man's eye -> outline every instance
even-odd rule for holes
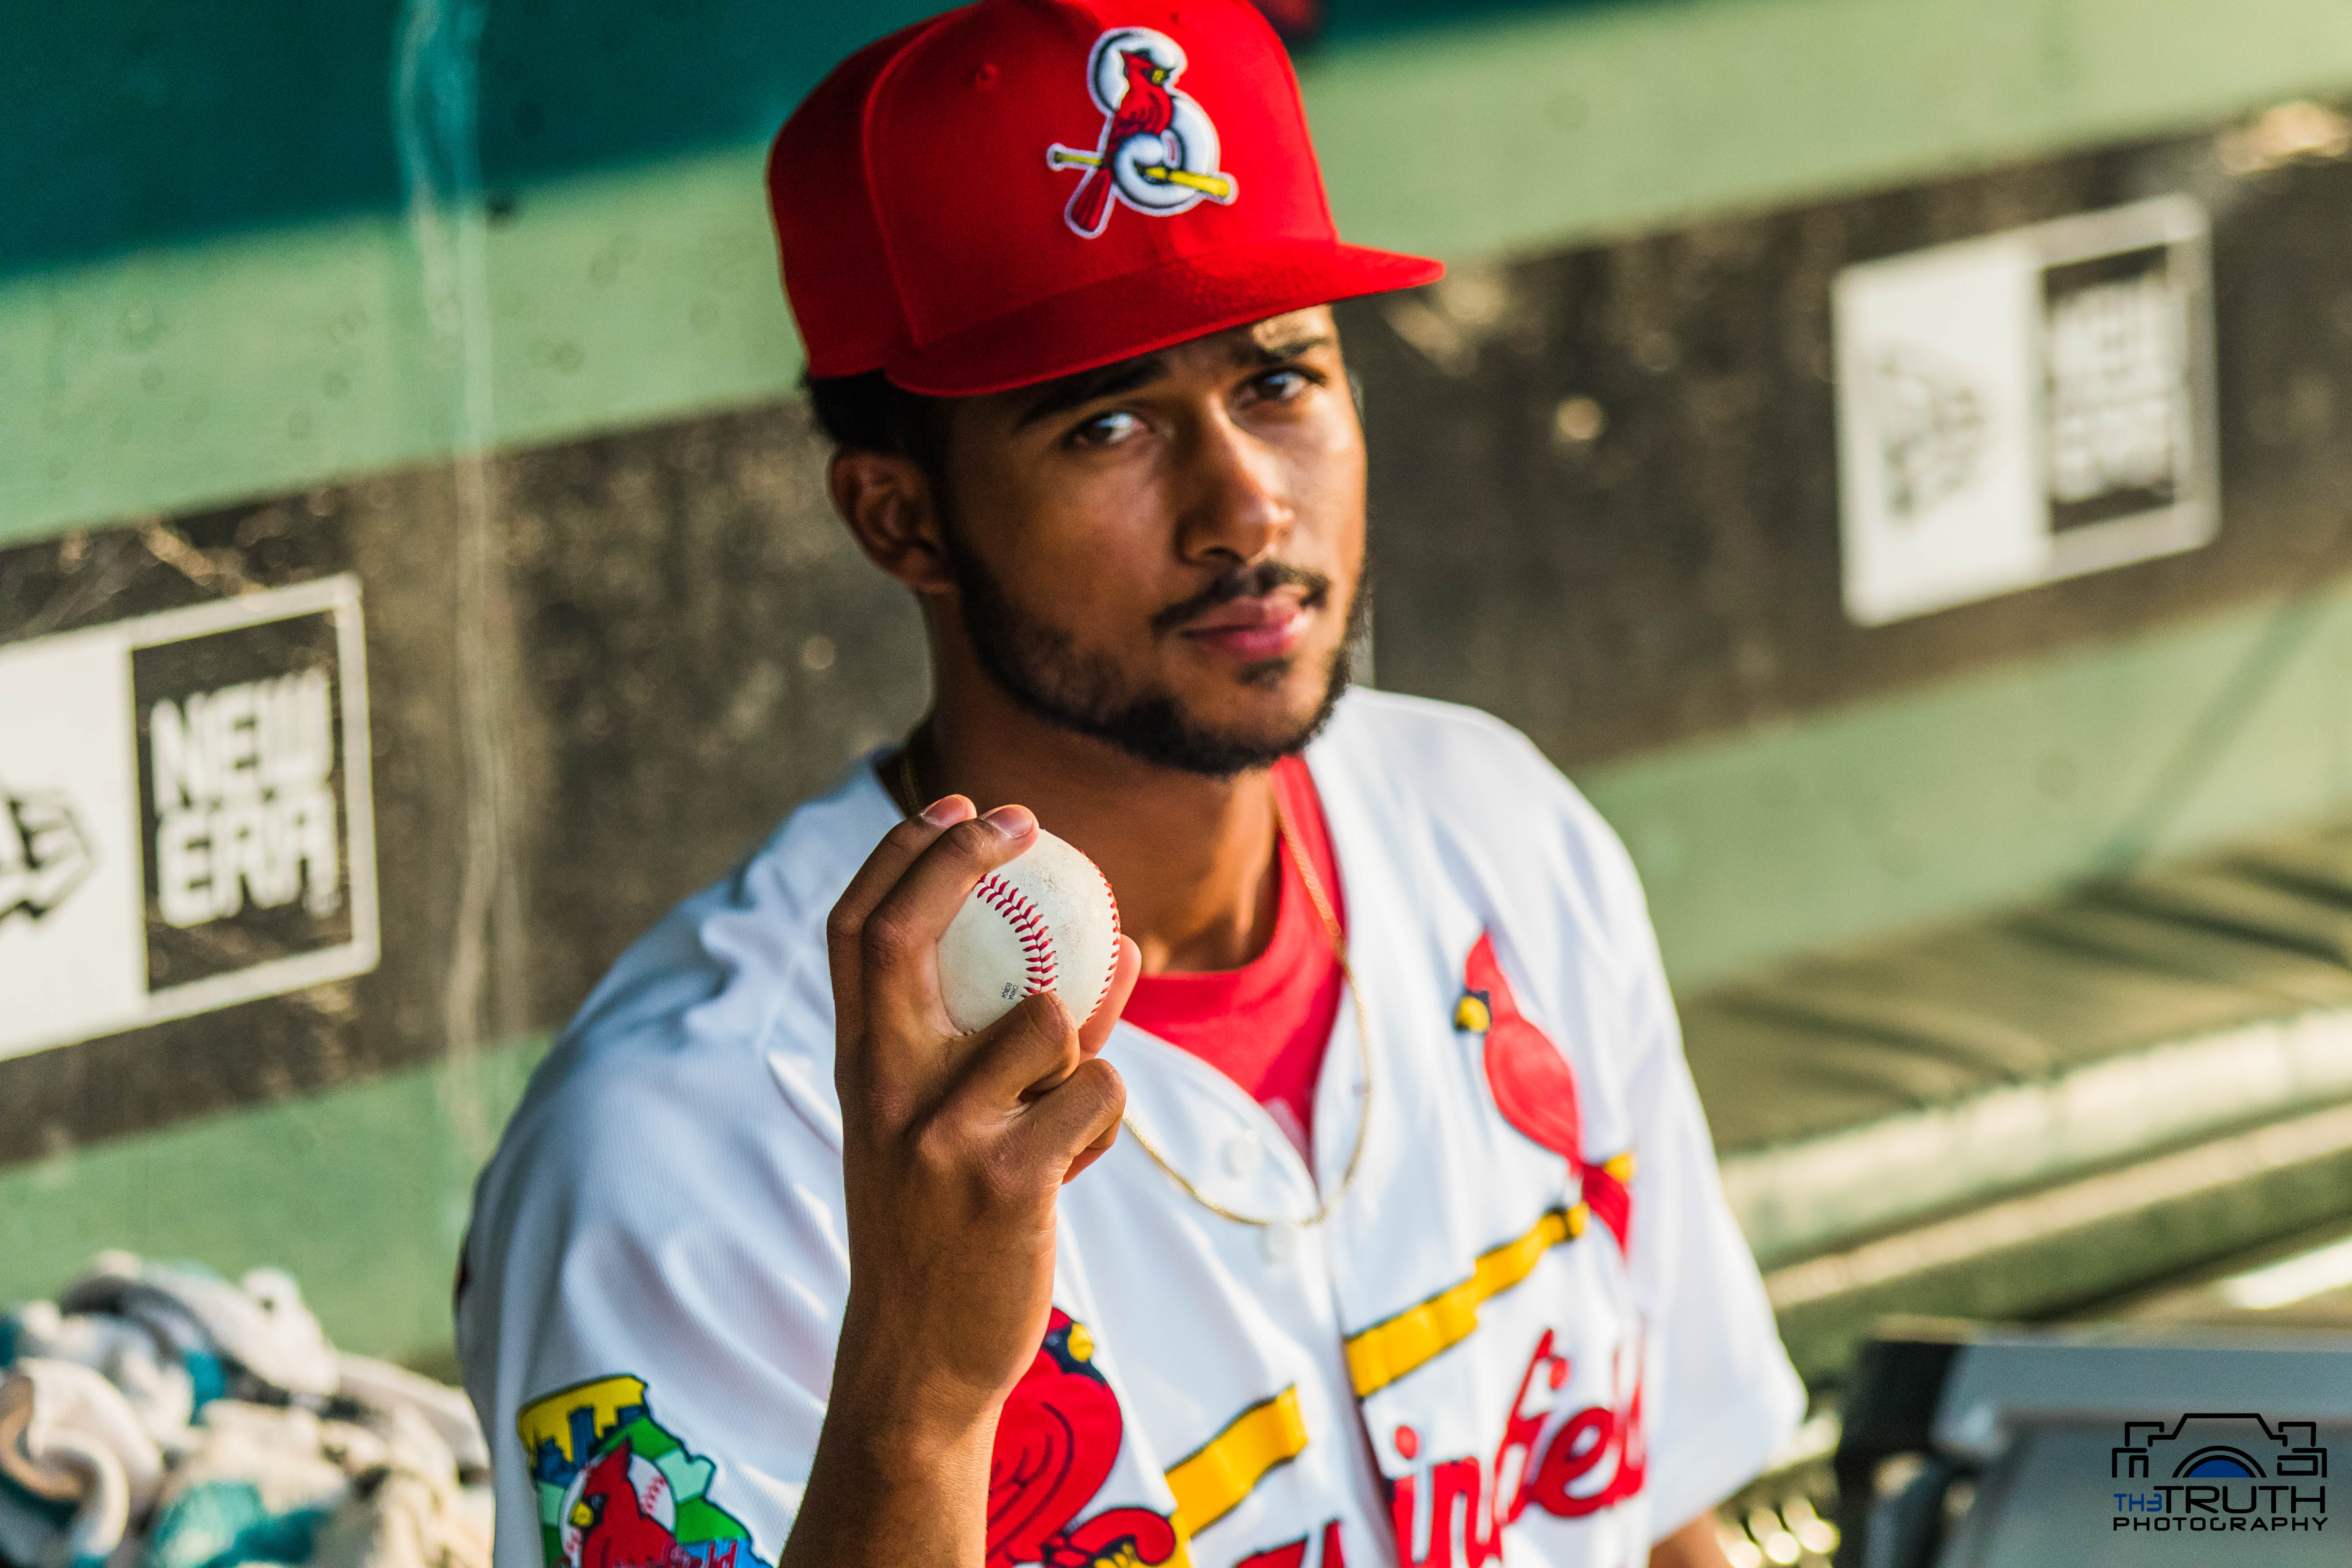
[[[1139,419],[1130,412],[1115,410],[1085,421],[1071,433],[1070,440],[1077,446],[1106,447],[1121,442],[1141,427]]]
[[[1268,372],[1257,379],[1256,385],[1261,396],[1276,401],[1286,400],[1302,395],[1314,382],[1305,372],[1294,368],[1285,368]]]

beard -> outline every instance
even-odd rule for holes
[[[1350,681],[1350,648],[1370,620],[1370,571],[1368,563],[1348,608],[1345,636],[1328,661],[1321,700],[1305,721],[1271,731],[1241,731],[1205,724],[1166,688],[1129,681],[1108,657],[1079,650],[1069,633],[1031,620],[1013,605],[996,576],[952,537],[946,539],[964,625],[982,668],[1023,710],[1064,730],[1102,741],[1147,763],[1218,780],[1265,767],[1304,748],[1327,724]],[[1151,629],[1163,637],[1213,605],[1287,587],[1301,588],[1308,608],[1328,603],[1332,583],[1321,573],[1272,561],[1231,571],[1192,597],[1154,615]],[[1245,686],[1271,689],[1291,673],[1299,656],[1286,655],[1243,666],[1238,677]]]

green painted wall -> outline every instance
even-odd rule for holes
[[[16,448],[0,469],[0,544],[145,510],[172,512],[444,457],[457,445],[457,371],[427,322],[423,268],[406,229],[392,217],[359,216],[277,232],[248,234],[0,280],[0,422]],[[732,153],[564,184],[532,193],[513,218],[485,234],[495,444],[508,445],[644,423],[687,409],[763,400],[789,391],[799,354],[759,205],[757,157]]]
[[[1486,19],[1426,36],[1395,37],[1333,49],[1303,70],[1308,105],[1342,226],[1369,243],[1427,247],[1448,258],[1533,248],[1712,210],[1746,208],[2202,122],[2283,96],[2352,82],[2352,10],[2323,0],[2248,0],[2225,11],[2191,0],[1675,0]]]
[[[1692,744],[1591,772],[1577,781],[1624,838],[1641,871],[1670,973],[1679,990],[1694,989],[1758,964],[1825,946],[1994,909],[2074,881],[2158,862],[2352,806],[2352,587],[2338,583],[2295,600],[2198,619],[2110,647],[2095,647],[1817,716],[1777,730]]]
[[[641,166],[761,140],[835,60],[871,38],[939,8],[935,0],[867,0],[855,5],[739,0],[246,0],[231,5],[193,6],[172,0],[118,0],[79,7],[0,0],[0,30],[13,44],[0,62],[0,139],[11,149],[11,223],[0,230],[0,273],[21,272],[193,238],[399,210],[404,199],[402,156],[404,60],[423,62],[427,88],[459,85],[471,54],[473,146],[488,189],[509,190],[589,171]],[[461,47],[470,20],[479,42],[470,52]]]
[[[431,1364],[445,1373],[455,1261],[470,1210],[472,1179],[544,1047],[538,1042],[484,1055],[468,1071],[438,1064],[313,1098],[280,1102],[0,1172],[0,1304],[53,1294],[100,1248],[121,1247],[154,1257],[194,1258],[232,1278],[263,1264],[289,1268],[338,1347]]]

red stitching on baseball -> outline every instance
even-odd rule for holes
[[[1108,962],[1101,986],[1094,1000],[1094,1006],[1098,1008],[1114,982],[1119,956],[1118,938],[1120,933],[1119,915],[1115,892],[1097,865],[1094,867],[1110,908],[1112,939]],[[1089,858],[1088,864],[1093,865]]]
[[[1023,948],[1027,967],[1028,995],[1053,988],[1058,972],[1050,932],[1039,910],[1022,889],[993,873],[979,882],[974,892],[1012,927]]]

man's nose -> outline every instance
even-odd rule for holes
[[[1187,563],[1248,564],[1274,552],[1289,533],[1296,515],[1284,474],[1275,453],[1237,426],[1222,407],[1200,419],[1189,442],[1181,492],[1179,553]]]

